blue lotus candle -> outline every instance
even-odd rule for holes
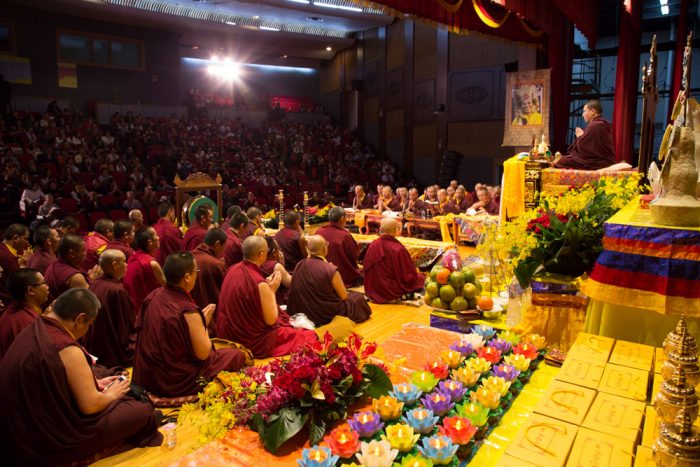
[[[403,419],[403,421],[409,425],[416,433],[425,434],[431,432],[440,417],[434,416],[434,415],[432,410],[423,408],[417,408],[407,412]]]
[[[492,372],[494,376],[500,377],[504,379],[505,381],[510,382],[514,381],[519,375],[520,371],[515,368],[514,366],[504,363],[493,367]]]
[[[452,460],[459,446],[459,445],[454,444],[450,438],[446,436],[435,436],[422,439],[422,446],[418,446],[418,449],[423,456],[431,460],[436,465],[442,465],[449,464]]]
[[[464,357],[471,355],[474,351],[472,344],[465,341],[459,340],[449,345],[450,350],[458,352]]]
[[[495,335],[496,331],[493,327],[486,325],[478,325],[473,327],[472,332],[481,336],[484,341],[488,341]]]
[[[335,466],[339,459],[338,455],[332,455],[331,451],[328,447],[322,446],[316,446],[316,447],[304,449],[302,452],[302,459],[298,459],[297,461],[300,467],[330,467]]]
[[[356,413],[348,422],[352,429],[356,431],[361,438],[370,438],[377,432],[382,429],[384,425],[378,413],[368,411]]]
[[[421,399],[421,401],[427,409],[432,410],[436,415],[441,416],[446,413],[454,407],[454,402],[451,401],[449,395],[444,394],[440,392],[433,392],[433,393]]]
[[[456,402],[461,401],[466,391],[466,388],[459,381],[449,380],[440,382],[438,387],[438,391],[449,396],[451,401]]]
[[[392,391],[389,394],[401,402],[403,402],[405,406],[410,406],[416,403],[422,394],[422,391],[413,384],[407,383],[402,383],[400,384],[395,384]]]
[[[504,339],[500,338],[495,338],[497,339],[493,339],[489,342],[489,346],[494,348],[498,350],[503,354],[504,354],[510,351],[512,347],[512,343]]]

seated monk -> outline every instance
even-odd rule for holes
[[[357,210],[368,209],[373,209],[374,205],[374,201],[371,196],[368,196],[365,192],[363,185],[359,184],[354,187],[355,196],[353,199],[353,203],[352,207]]]
[[[60,241],[58,249],[58,258],[47,268],[45,276],[46,281],[50,289],[50,298],[55,299],[68,289],[75,288],[89,288],[89,276],[81,267],[85,260],[85,241],[79,236],[72,234],[66,234]],[[90,270],[90,275],[96,276],[100,267],[96,265]]]
[[[224,262],[226,269],[243,260],[241,245],[249,223],[247,216],[242,213],[237,213],[232,216],[228,222],[229,226],[224,231],[227,235],[228,238],[224,252]]]
[[[33,254],[29,258],[26,267],[39,270],[43,275],[49,265],[57,259],[56,254],[60,240],[57,230],[47,225],[42,225],[35,230],[33,237],[35,244],[37,248]]]
[[[411,188],[408,193],[408,202],[406,211],[416,216],[424,216],[428,210],[429,206],[425,201],[421,200],[416,188]]]
[[[289,210],[284,213],[284,226],[273,236],[279,245],[284,257],[284,265],[287,271],[291,273],[298,262],[307,256],[305,235],[304,235],[300,225],[300,215],[295,211]]]
[[[500,208],[499,204],[493,199],[490,192],[487,187],[482,185],[476,191],[478,201],[471,206],[471,209],[478,211],[483,211],[490,215],[498,215]]]
[[[402,211],[401,200],[400,198],[393,195],[391,187],[386,185],[381,188],[381,193],[380,191],[374,208],[382,212],[387,210],[391,211],[398,212]]]
[[[159,248],[154,256],[159,264],[162,266],[169,255],[174,252],[182,250],[183,240],[182,232],[174,223],[176,219],[174,206],[169,201],[163,201],[158,206],[158,210],[159,220],[153,227],[158,235],[159,239]]]
[[[184,236],[183,243],[183,250],[188,252],[192,250],[202,243],[204,236],[210,227],[214,223],[213,216],[213,210],[211,206],[207,204],[201,204],[195,211],[195,217],[196,221],[191,223]]]
[[[4,233],[4,239],[0,244],[0,303],[7,303],[12,300],[10,293],[6,288],[7,279],[10,274],[21,267],[25,267],[29,254],[27,248],[29,245],[29,230],[24,224],[15,223],[7,227]]]
[[[226,271],[222,257],[227,244],[227,236],[222,230],[215,228],[208,231],[204,238],[204,242],[196,247],[192,252],[194,259],[199,270],[197,275],[197,279],[195,285],[190,294],[195,303],[201,308],[211,303],[218,303],[220,291],[220,287],[223,281]]]
[[[135,251],[131,247],[131,245],[134,241],[134,228],[132,222],[127,219],[120,219],[114,222],[113,237],[111,241],[107,243],[105,249],[115,249],[123,252],[127,261]]]
[[[328,215],[329,219],[329,225],[321,227],[317,230],[316,234],[322,236],[329,244],[328,252],[326,258],[329,262],[336,266],[345,286],[351,287],[362,283],[362,279],[358,264],[358,257],[359,253],[357,243],[351,234],[345,229],[346,221],[346,217],[345,210],[339,206],[331,208]]]
[[[90,356],[76,341],[85,334],[97,315],[100,303],[91,291],[83,289],[71,289],[60,296],[53,305],[51,312],[34,320],[15,340],[0,364],[0,417],[3,421],[0,430],[0,442],[5,460],[10,465],[42,465],[87,464],[95,454],[110,455],[130,447],[159,446],[163,436],[158,431],[158,420],[152,407],[128,397],[130,382],[113,376],[96,380],[90,366]]]
[[[248,225],[246,229],[242,238],[244,240],[248,237],[252,235],[256,235],[265,236],[265,230],[262,224],[262,211],[257,207],[253,206],[247,209],[246,214],[249,221]]]
[[[318,326],[325,325],[338,316],[346,317],[356,323],[365,322],[371,315],[371,310],[363,294],[346,290],[337,267],[327,261],[326,257],[329,247],[329,242],[323,237],[319,235],[309,236],[308,245],[309,257],[299,262],[293,271],[288,303],[288,310],[289,314],[303,313]]]
[[[406,296],[423,288],[424,280],[424,275],[418,272],[406,248],[395,237],[401,233],[401,225],[397,220],[390,218],[383,218],[380,227],[381,236],[372,242],[367,249],[363,265],[365,277],[364,282],[366,294],[376,303],[390,303],[401,299]]]
[[[13,300],[0,315],[0,360],[3,358],[12,343],[21,331],[32,323],[36,317],[40,315],[49,295],[49,289],[39,269],[22,268],[10,273],[8,280],[8,287]]]
[[[470,206],[467,199],[466,195],[466,191],[463,186],[459,186],[455,189],[454,196],[448,203],[445,209],[446,213],[458,214],[465,213]]]
[[[206,330],[216,309],[216,304],[209,304],[201,309],[191,300],[190,293],[196,282],[197,268],[193,255],[189,252],[175,252],[168,257],[163,268],[167,283],[150,294],[144,301],[136,322],[137,336],[133,375],[134,381],[150,392],[163,397],[176,397],[197,394],[201,389],[200,379],[211,380],[221,371],[236,371],[253,362],[244,352],[236,348],[215,349]]]
[[[242,245],[244,260],[228,270],[221,289],[217,328],[217,333],[219,337],[239,342],[251,350],[256,358],[276,357],[297,351],[308,345],[318,340],[316,332],[303,329],[294,329],[289,322],[289,316],[278,307],[275,294],[281,283],[281,274],[276,271],[265,279],[259,267],[267,260],[268,248],[265,238],[258,235],[252,235],[245,239]]]
[[[263,276],[267,277],[278,271],[281,276],[281,281],[280,286],[275,293],[276,299],[278,305],[286,305],[287,303],[289,288],[291,284],[292,275],[284,268],[284,256],[276,240],[272,237],[267,236],[265,237],[268,247],[268,252],[266,261],[260,267]]]
[[[159,249],[159,238],[153,227],[146,227],[138,232],[136,236],[136,243],[137,249],[127,262],[127,268],[126,275],[123,282],[126,289],[131,297],[135,310],[139,310],[143,301],[150,292],[165,284],[165,279],[163,271],[153,255]]]
[[[598,100],[589,100],[584,106],[582,115],[587,124],[585,130],[577,127],[575,130],[576,140],[568,147],[567,154],[554,161],[554,168],[565,168],[583,170],[596,170],[605,168],[615,164],[615,154],[611,127],[610,123],[602,118],[602,106]]]
[[[86,255],[83,264],[79,266],[84,270],[87,271],[94,267],[98,264],[98,258],[100,253],[105,249],[107,244],[113,239],[113,229],[114,223],[111,219],[105,218],[101,218],[96,221],[93,232],[88,233],[84,238],[85,243]]]
[[[97,279],[90,285],[90,289],[101,302],[101,310],[93,325],[84,337],[84,345],[88,351],[99,359],[99,363],[107,367],[132,367],[135,339],[135,324],[136,312],[130,296],[124,287],[122,281],[126,273],[126,257],[120,250],[108,249],[100,255],[99,264],[103,272],[103,276]]]

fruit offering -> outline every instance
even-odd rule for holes
[[[428,275],[425,284],[425,293],[424,300],[425,304],[438,309],[457,311],[476,309],[477,303],[477,298],[481,293],[481,287],[477,279],[476,273],[471,268],[460,266],[453,270],[445,265],[444,261],[440,264],[435,266]]]

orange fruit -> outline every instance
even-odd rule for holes
[[[439,271],[438,271],[436,275],[436,282],[439,284],[444,285],[448,283],[451,272],[447,269],[443,269]]]
[[[493,301],[490,297],[486,296],[480,296],[477,301],[477,305],[480,309],[484,311],[488,311],[492,309],[494,305]]]

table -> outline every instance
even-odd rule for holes
[[[446,251],[457,248],[454,243],[449,243],[418,239],[407,237],[396,237],[407,249],[416,267],[423,270],[429,269]],[[370,243],[380,236],[377,235],[352,234],[358,244],[360,263],[364,257],[366,250]]]
[[[681,313],[685,313],[689,328],[694,335],[699,335],[700,327],[700,228],[678,228],[652,224],[650,210],[641,208],[637,202],[632,202],[606,222],[603,243],[604,250],[599,257],[589,278],[581,285],[581,291],[591,298],[587,312],[585,330],[590,333],[653,345],[661,345],[665,336],[675,325]]]

